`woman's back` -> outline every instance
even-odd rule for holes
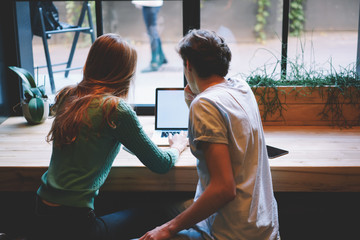
[[[61,146],[57,146],[55,141],[53,147],[53,151],[49,168],[42,178],[42,185],[37,193],[45,199],[69,206],[94,208],[93,203],[94,198],[98,193],[99,188],[102,186],[108,175],[114,160],[118,153],[122,144],[133,151],[141,161],[153,171],[158,172],[166,172],[173,166],[178,154],[175,149],[164,151],[158,149],[150,140],[142,129],[135,113],[128,104],[121,99],[115,112],[111,116],[110,120],[115,126],[111,126],[105,122],[103,117],[104,113],[101,101],[95,98],[89,106],[85,117],[87,124],[82,124],[76,139],[74,142]]]

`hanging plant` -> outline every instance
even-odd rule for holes
[[[304,24],[305,20],[303,6],[303,0],[291,0],[289,7],[289,28],[290,36],[300,36],[304,29]],[[265,30],[267,23],[267,19],[270,14],[268,10],[271,5],[271,0],[257,0],[258,5],[256,17],[256,23],[254,29],[256,37],[256,41],[260,43],[264,43],[267,38],[267,35]]]
[[[303,4],[303,0],[293,0],[289,2],[291,3],[290,4],[289,18],[290,24],[289,26],[290,30],[290,35],[293,36],[300,36],[303,31],[304,27],[305,17],[304,18]]]
[[[256,38],[257,42],[263,43],[266,39],[266,35],[265,28],[267,23],[267,19],[269,15],[268,9],[271,5],[271,4],[270,0],[258,0],[258,7],[256,17],[256,24],[254,28],[254,30],[256,34]]]

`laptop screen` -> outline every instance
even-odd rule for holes
[[[188,107],[185,102],[184,97],[184,88],[156,88],[155,113],[155,130],[188,130],[188,119],[189,111]]]

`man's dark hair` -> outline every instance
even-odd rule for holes
[[[182,58],[184,62],[184,67],[186,64],[186,59],[194,67],[199,77],[204,78],[208,77],[214,74],[224,77],[227,75],[231,58],[231,52],[229,48],[222,37],[218,36],[215,32],[201,29],[199,30],[193,29],[188,32],[181,40],[178,45],[178,52]]]

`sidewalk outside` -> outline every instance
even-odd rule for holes
[[[289,38],[288,49],[288,57],[290,61],[294,61],[295,57],[302,57],[307,66],[311,66],[321,70],[330,70],[331,64],[334,70],[338,71],[356,62],[357,38],[357,32],[351,31],[347,32],[332,32],[308,33],[300,39],[296,38]],[[149,64],[150,58],[150,51],[148,43],[133,43],[138,53],[138,65],[134,83],[130,89],[129,102],[136,104],[154,104],[156,87],[182,87],[184,79],[182,62],[175,49],[177,43],[168,43],[166,42],[162,44],[169,63],[162,66],[158,72],[145,73],[141,73],[141,69],[145,68]],[[233,55],[228,77],[236,76],[240,77],[245,76],[258,68],[263,68],[266,64],[268,72],[273,70],[275,63],[280,61],[281,57],[281,41],[278,39],[267,40],[265,45],[254,43],[241,44],[231,43],[229,45]],[[69,77],[64,79],[64,72],[54,74],[56,92],[65,86],[81,81],[81,77],[82,70],[75,70],[70,72]],[[66,62],[70,48],[70,44],[64,45],[50,45],[50,55],[53,63]],[[45,56],[41,42],[33,45],[34,62],[34,66],[46,65]],[[89,47],[77,47],[74,57],[72,67],[81,66],[85,63]],[[50,90],[49,78],[47,74],[47,68],[39,69],[39,82],[41,85],[45,77],[46,90],[52,102],[54,96]],[[37,69],[34,70],[35,78],[37,75]],[[276,69],[279,73],[280,68]]]

